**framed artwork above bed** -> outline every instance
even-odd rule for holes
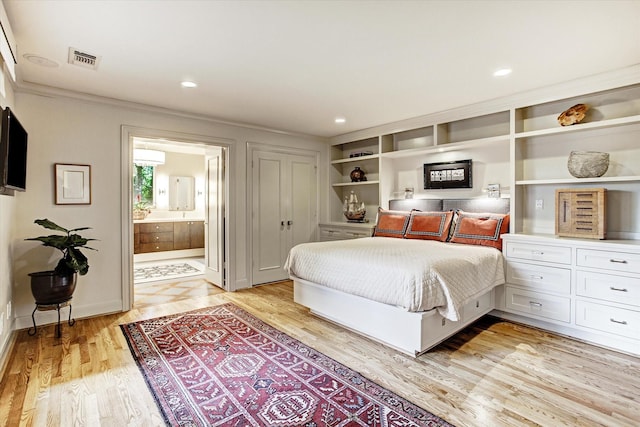
[[[463,160],[448,162],[432,163],[424,164],[424,189],[440,189],[463,188],[472,188],[472,159]]]

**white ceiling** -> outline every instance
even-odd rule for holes
[[[640,63],[640,1],[178,1],[57,1],[3,0],[17,43],[17,72],[20,87],[50,87],[162,107],[228,121],[326,137],[479,102]],[[97,72],[67,64],[69,46],[102,57]],[[24,54],[34,54],[58,62],[57,68],[47,68],[24,60]],[[509,77],[495,78],[491,72],[506,65],[514,70]],[[179,83],[185,79],[197,81],[197,89],[182,88]],[[333,122],[335,117],[344,116],[348,122],[339,126]]]

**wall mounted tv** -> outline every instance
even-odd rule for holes
[[[2,112],[0,135],[0,190],[10,190],[25,191],[26,187],[27,145],[27,133],[8,106]]]

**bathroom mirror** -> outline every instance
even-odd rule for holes
[[[195,181],[194,177],[186,176],[170,176],[169,181],[169,210],[176,211],[180,211],[195,210]]]

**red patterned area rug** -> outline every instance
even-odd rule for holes
[[[452,426],[444,420],[422,409],[328,357],[268,325],[237,306],[228,304],[127,324],[121,327],[136,361],[168,425],[193,426],[303,426],[307,427],[334,426]]]

